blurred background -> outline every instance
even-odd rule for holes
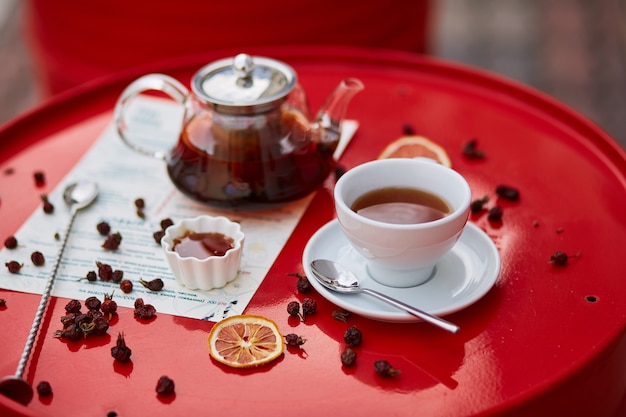
[[[437,57],[486,69],[531,86],[563,102],[586,116],[600,126],[626,149],[626,0],[433,0],[430,53]],[[0,0],[0,125],[35,106],[44,99],[35,81],[33,63],[23,37],[22,18],[25,2],[18,0]]]

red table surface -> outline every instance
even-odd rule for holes
[[[483,215],[470,218],[496,242],[503,263],[495,286],[476,304],[447,317],[463,329],[455,336],[423,323],[395,324],[379,322],[352,315],[346,324],[330,317],[336,307],[314,292],[319,312],[302,323],[288,319],[286,303],[303,298],[289,273],[302,272],[301,255],[310,235],[335,216],[329,186],[321,188],[245,312],[274,319],[283,333],[297,332],[307,339],[302,351],[286,349],[284,356],[268,366],[243,371],[227,368],[209,359],[206,338],[213,323],[160,314],[154,322],[144,324],[134,320],[132,310],[123,308],[107,336],[69,344],[53,337],[67,300],[52,298],[26,377],[32,384],[47,379],[55,391],[51,398],[36,397],[26,408],[0,396],[0,415],[45,415],[118,416],[223,414],[234,415],[375,415],[465,416],[476,415],[538,416],[620,416],[625,414],[626,372],[626,298],[624,240],[626,233],[626,154],[606,133],[572,110],[524,86],[475,70],[411,54],[339,48],[281,48],[249,51],[278,58],[294,66],[315,110],[342,77],[359,77],[367,88],[355,98],[347,114],[361,125],[340,162],[348,168],[377,157],[386,144],[400,136],[405,123],[447,149],[454,168],[467,178],[476,197],[489,195],[495,204],[494,189],[499,183],[517,187],[522,195],[517,203],[498,202],[505,210],[502,224],[491,224]],[[39,204],[39,194],[53,189],[109,124],[115,100],[128,83],[144,73],[158,71],[173,75],[188,85],[192,74],[205,63],[240,51],[223,51],[136,71],[71,92],[4,126],[0,133],[0,240],[14,233]],[[40,297],[36,295],[0,290],[8,305],[0,310],[3,339],[0,345],[0,374],[13,375]],[[344,347],[343,332],[354,324],[364,333],[355,368],[342,368],[339,357]],[[121,329],[134,353],[129,366],[115,364],[109,350]],[[386,358],[403,373],[390,380],[376,376],[373,361]],[[159,376],[168,374],[176,383],[176,396],[159,398],[154,390]],[[460,150],[472,137],[486,154],[485,160],[467,160]],[[555,251],[581,255],[560,269],[547,262]],[[45,188],[35,188],[32,173],[42,169],[48,178]]]

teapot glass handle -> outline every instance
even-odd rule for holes
[[[165,152],[161,151],[148,150],[132,142],[127,135],[128,128],[125,121],[125,113],[130,102],[135,97],[143,92],[152,91],[160,91],[166,94],[172,98],[177,102],[184,106],[189,96],[189,90],[181,83],[172,77],[162,74],[149,74],[139,78],[133,82],[123,91],[116,104],[114,114],[114,122],[118,133],[123,142],[132,149],[140,153],[160,159],[165,159]]]

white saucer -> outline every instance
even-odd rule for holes
[[[408,288],[397,288],[385,286],[373,280],[367,273],[364,258],[353,249],[347,240],[336,219],[321,227],[309,240],[303,252],[303,265],[305,273],[313,286],[324,298],[348,311],[372,319],[390,322],[415,322],[419,319],[394,307],[365,294],[340,294],[323,287],[315,278],[310,268],[311,261],[318,259],[327,259],[335,261],[352,270],[359,279],[363,287],[368,287],[388,295],[429,313],[441,316],[458,311],[474,303],[486,294],[496,281],[500,270],[500,256],[494,243],[484,232],[471,223],[467,224],[458,242],[449,253],[444,256],[436,266],[434,276],[424,284]]]

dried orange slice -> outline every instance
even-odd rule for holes
[[[264,317],[252,315],[240,315],[227,318],[215,324],[209,334],[208,340],[210,356],[219,362],[232,367],[241,368],[258,366],[269,362],[280,356],[284,350],[284,340],[275,322]]]
[[[377,159],[396,158],[404,158],[425,157],[430,158],[447,167],[451,167],[451,161],[446,151],[438,144],[422,136],[408,135],[410,136],[403,136],[387,145]]]

